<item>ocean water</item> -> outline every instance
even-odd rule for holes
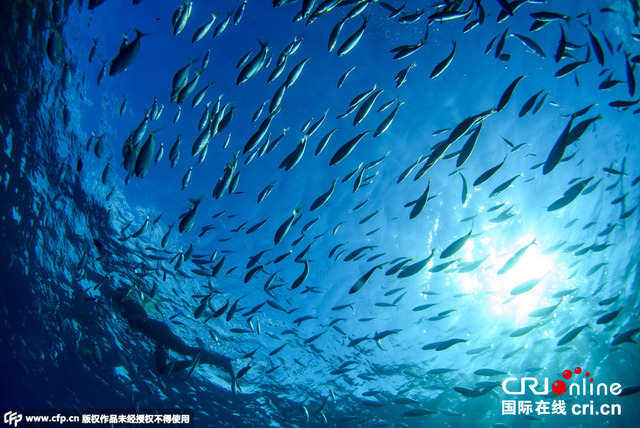
[[[194,1],[182,30],[183,2],[108,0],[89,11],[87,2],[6,1],[2,3],[2,115],[2,247],[0,409],[28,414],[29,409],[58,409],[78,415],[98,408],[134,412],[179,409],[191,412],[194,426],[559,426],[636,426],[639,377],[636,337],[639,328],[638,223],[640,145],[636,80],[640,49],[638,1],[577,1],[343,2],[319,11],[326,2]],[[195,362],[186,369],[162,374],[155,363],[155,340],[138,331],[124,313],[116,291],[121,290],[190,345],[229,357],[237,375],[237,394],[232,394],[229,374],[214,365]],[[171,97],[175,73],[189,64],[187,80],[196,86],[179,105]],[[139,42],[139,50],[125,70],[109,75],[124,54]],[[524,377],[538,380],[537,394],[515,395]],[[214,13],[217,17],[201,40],[191,42]],[[172,361],[195,359],[168,349]],[[204,155],[194,146],[200,135],[207,141]],[[206,110],[211,111],[203,132],[198,126]],[[276,77],[279,57],[287,58],[282,73]],[[340,28],[332,51],[329,36]],[[593,393],[569,385],[591,385]],[[599,383],[610,393],[596,395]],[[211,51],[206,69],[201,58]],[[621,415],[603,415],[616,407]],[[408,70],[401,86],[397,75]],[[344,144],[358,141],[351,152]]]

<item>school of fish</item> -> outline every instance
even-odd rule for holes
[[[637,248],[640,169],[632,160],[639,141],[620,143],[626,149],[590,157],[587,149],[602,129],[640,113],[635,79],[640,58],[640,1],[569,3],[539,0],[446,0],[437,2],[362,0],[272,0],[273,13],[286,17],[288,44],[281,44],[282,34],[265,34],[242,51],[251,22],[248,17],[258,1],[201,2],[182,0],[170,16],[160,15],[153,29],[144,16],[113,51],[105,33],[85,45],[99,85],[125,81],[131,73],[154,73],[144,59],[164,55],[152,45],[157,37],[191,45],[200,54],[162,65],[174,78],[162,82],[141,112],[132,106],[133,94],[110,93],[119,103],[107,103],[108,117],[131,132],[121,139],[106,125],[90,132],[77,155],[62,162],[54,181],[61,185],[96,164],[107,217],[94,220],[104,231],[75,239],[82,250],[74,270],[81,277],[92,270],[104,279],[84,291],[89,299],[100,295],[100,288],[122,286],[185,334],[234,359],[240,393],[250,393],[273,381],[287,386],[282,393],[299,405],[288,422],[333,425],[393,421],[400,426],[435,416],[466,417],[458,403],[496,394],[504,377],[557,369],[519,360],[534,347],[562,359],[598,342],[625,358],[636,351],[638,294],[630,290],[638,269],[617,260],[613,252],[623,245]],[[141,216],[121,211],[115,203],[118,186],[156,186],[161,181],[177,215],[149,210]],[[62,69],[76,52],[66,52],[62,2],[54,2],[45,50],[53,69]],[[497,300],[501,311],[517,314],[519,321],[508,328],[492,328],[489,314],[475,332],[462,323],[471,308]],[[472,55],[500,78],[487,86],[463,60]],[[635,32],[615,31],[595,23],[602,18],[623,15]],[[430,88],[421,97],[446,95],[436,112],[417,102],[418,88]],[[536,212],[529,214],[514,200],[534,187]],[[516,234],[533,217],[555,232]],[[481,284],[511,280],[526,265],[528,274],[499,292]],[[111,2],[91,0],[81,16],[99,15]],[[299,383],[290,374],[320,370],[316,384]],[[562,263],[562,273],[538,266],[533,254]],[[65,128],[73,127],[75,109],[65,104],[60,109]],[[525,313],[516,306],[538,291],[536,305]],[[535,117],[554,116],[553,132],[545,132]],[[571,321],[570,312],[577,306],[591,315]],[[356,55],[371,56],[371,63],[347,62]],[[331,87],[314,87],[313,74],[323,83],[330,75]],[[130,14],[152,2],[132,1]],[[218,55],[222,43],[235,57]],[[196,361],[188,374],[194,378],[201,369]],[[480,39],[486,50],[470,53]],[[128,31],[114,23],[111,33]],[[233,69],[233,80],[219,70]],[[624,383],[627,395],[638,388]],[[574,90],[591,95],[570,97]],[[457,112],[446,113],[452,101]]]

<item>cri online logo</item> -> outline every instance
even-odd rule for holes
[[[609,393],[613,395],[619,395],[622,389],[620,383],[614,383],[609,385],[602,383],[598,384],[594,394],[594,380],[588,370],[582,379],[582,385],[579,383],[571,383],[568,388],[567,385],[563,380],[556,380],[552,385],[552,391],[557,395],[563,395],[568,389],[570,394],[581,395],[608,395]],[[538,379],[531,377],[524,377],[520,379],[520,389],[516,391],[512,391],[508,384],[513,382],[517,383],[519,378],[513,377],[503,380],[502,387],[504,392],[511,395],[524,395],[527,386],[532,393],[536,395],[545,395],[549,393],[548,382],[548,378],[544,378],[543,389],[539,391],[535,389],[538,385]],[[573,372],[567,369],[563,371],[562,376],[565,380],[571,379],[574,373],[579,376],[582,372],[581,367],[576,367]],[[587,383],[586,379],[589,379],[589,388],[587,388]]]

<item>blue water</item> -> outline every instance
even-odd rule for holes
[[[635,426],[638,395],[606,396],[544,395],[543,400],[565,399],[568,404],[621,404],[622,415],[502,415],[502,400],[541,400],[540,395],[509,396],[500,385],[506,378],[532,376],[551,385],[566,369],[583,368],[567,384],[589,372],[595,383],[640,385],[636,343],[613,344],[617,335],[639,328],[638,206],[638,91],[632,87],[640,46],[634,1],[554,1],[525,3],[497,23],[503,1],[480,1],[486,18],[466,33],[463,28],[481,15],[475,1],[451,2],[450,11],[471,11],[470,16],[438,22],[427,17],[447,8],[442,4],[408,0],[397,18],[376,1],[344,24],[333,52],[326,52],[330,33],[358,2],[346,1],[309,23],[294,18],[309,1],[273,7],[270,1],[249,0],[238,24],[233,22],[239,1],[195,2],[183,31],[174,37],[172,16],[182,1],[108,1],[93,10],[74,2],[47,3],[8,2],[3,6],[2,127],[2,248],[0,409],[193,409],[195,426],[592,426]],[[158,374],[154,358],[154,341],[131,328],[112,295],[124,286],[153,318],[164,322],[187,343],[230,357],[236,372],[251,364],[233,396],[227,373],[202,363],[191,373]],[[155,99],[164,108],[159,118],[147,124],[163,157],[141,179],[123,167],[123,145],[152,108]],[[268,130],[270,142],[287,130],[275,148],[251,159],[242,149],[268,115],[272,98],[294,67],[308,57],[300,76],[287,90]],[[234,111],[229,126],[211,138],[203,162],[190,155],[206,103],[213,108],[219,98],[223,112]],[[177,106],[170,98],[174,73],[210,50],[210,61],[174,124]],[[138,53],[126,70],[97,83],[100,70],[117,56],[123,35],[134,41],[136,28],[143,32]],[[569,122],[571,130],[588,119],[594,119],[565,150],[562,161],[545,175],[543,165]],[[267,66],[239,86],[237,63],[249,51],[257,53],[268,40]],[[352,99],[374,87],[383,90],[361,123],[353,125],[357,110],[341,120]],[[368,132],[350,154],[334,166],[329,162],[341,146],[364,131],[375,131],[398,104],[397,116],[379,137]],[[301,159],[288,171],[279,166],[304,138],[303,124],[317,122],[327,112],[325,120],[308,140]],[[237,153],[238,187],[215,200],[211,193]],[[385,275],[394,264],[410,258],[405,267],[425,259],[435,249],[433,259],[414,276]],[[282,50],[297,38],[303,39],[277,80],[267,82]],[[455,140],[421,178],[413,180],[435,148],[448,138]],[[581,180],[590,179],[577,197],[561,209],[548,209]],[[457,168],[457,155],[481,121],[477,142],[467,161]],[[179,233],[180,218],[203,195],[192,230]],[[363,25],[367,21],[363,36],[348,54],[337,56],[338,48]],[[537,31],[530,31],[536,11],[562,14]],[[490,110],[456,140],[450,131],[465,119]],[[238,310],[229,322],[224,316],[206,321],[218,309],[239,299]],[[392,48],[420,43],[427,42],[407,58],[393,59]],[[47,55],[46,45],[56,31],[64,40],[60,56]],[[218,17],[204,39],[192,44],[193,33],[210,19],[213,11]],[[283,241],[273,244],[277,229],[301,206]],[[263,251],[260,270],[246,282],[250,258]],[[177,164],[171,168],[168,154],[179,135],[183,139]],[[314,201],[332,186],[337,181],[328,203],[311,212]],[[455,42],[453,60],[440,75],[430,78],[435,66],[451,54]],[[469,234],[469,239],[450,257],[440,257],[453,242]],[[473,186],[478,176],[505,160],[501,168],[484,183]],[[404,84],[396,89],[395,75],[414,61]],[[555,61],[562,26],[567,42],[565,54]],[[541,90],[533,109],[519,118],[524,103]],[[461,339],[444,350],[421,348],[451,339]],[[212,33],[231,11],[231,22],[216,39]],[[563,66],[585,61],[567,76],[555,77]],[[416,22],[404,24],[398,18],[425,9]],[[540,278],[529,291],[511,293],[517,285]],[[429,198],[421,211],[408,204],[420,200],[429,186]],[[351,294],[352,286],[378,265],[362,288]],[[196,319],[194,311],[213,290],[207,309]],[[192,108],[193,96],[210,83],[202,102]],[[319,141],[336,128],[322,153],[315,155]],[[206,275],[225,256],[224,267],[214,279]],[[504,264],[534,240],[510,270]],[[193,255],[176,268],[176,259],[193,245]],[[557,304],[548,316],[530,316],[533,311]],[[310,272],[298,288],[290,289],[305,269],[306,260]],[[190,68],[189,81],[203,68],[200,58]],[[272,182],[274,190],[258,204],[258,194]],[[544,57],[525,45],[529,38],[541,47]],[[420,163],[398,184],[400,174],[420,159]],[[498,193],[493,190],[517,175],[511,186]],[[181,181],[191,167],[192,180],[184,190]],[[411,409],[427,409],[431,415],[411,416]],[[502,372],[491,376],[474,373],[483,368]],[[510,98],[502,94],[521,76]],[[587,324],[571,341],[565,334]],[[350,371],[331,375],[347,361]],[[620,80],[607,89],[598,88],[604,81]],[[160,242],[173,223],[167,247]],[[354,66],[340,89],[337,80]],[[398,100],[381,113],[377,108],[392,100]],[[503,52],[495,52],[506,29]],[[603,66],[595,54],[599,44],[603,53]],[[249,228],[266,219],[265,225],[250,233]],[[102,134],[103,154],[94,147]],[[174,361],[187,358],[169,350]],[[365,171],[361,165],[383,159]],[[348,254],[364,246],[361,257]],[[621,309],[614,319],[600,318]],[[388,332],[377,344],[374,334]],[[246,313],[269,300],[253,315]],[[96,56],[88,61],[96,39]],[[251,120],[265,101],[261,116]],[[435,266],[453,261],[440,272]],[[147,219],[148,227],[133,237]],[[368,337],[353,347],[351,340]]]

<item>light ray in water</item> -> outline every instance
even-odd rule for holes
[[[625,389],[610,402],[625,406],[612,424],[633,427],[640,415],[628,396],[640,392],[637,360],[639,259],[640,141],[636,84],[640,12],[637,0],[615,2],[488,0],[433,2],[408,0],[362,1],[241,0],[157,2],[33,0],[7,3],[0,18],[2,101],[0,107],[1,267],[0,315],[2,384],[0,399],[10,409],[191,409],[195,426],[525,426],[538,417],[545,426],[601,426],[603,419],[570,415],[501,415],[500,402],[509,397],[499,386],[506,376],[558,379],[564,368],[587,367],[598,382],[620,382]],[[571,404],[587,404],[587,397],[571,397]]]

